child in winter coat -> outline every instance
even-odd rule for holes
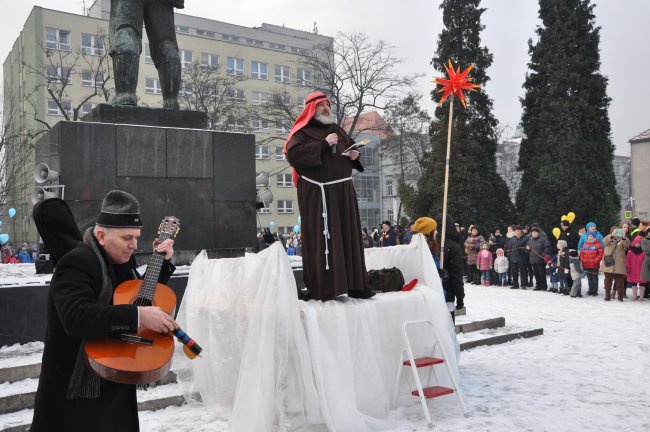
[[[568,255],[569,266],[570,270],[571,277],[573,281],[573,284],[571,288],[570,295],[573,298],[578,297],[582,297],[581,290],[581,281],[584,274],[582,266],[580,259],[576,250],[571,250]]]
[[[569,258],[567,247],[567,241],[563,240],[558,240],[557,245],[558,251],[557,255],[557,259],[554,261],[556,265],[556,273],[559,280],[559,291],[561,294],[568,295],[570,288],[568,284],[568,278],[570,273],[570,269]]]
[[[490,286],[490,271],[492,268],[493,263],[493,259],[492,254],[489,249],[489,245],[487,242],[483,242],[480,247],[481,249],[477,256],[476,261],[476,268],[482,272],[481,281],[482,285],[486,286]]]
[[[641,272],[645,256],[641,247],[642,237],[637,235],[633,240],[626,258],[626,265],[628,286],[632,288],[632,301],[637,300],[642,301],[644,300],[645,292],[648,281],[641,279]]]
[[[604,254],[604,247],[598,240],[596,235],[592,231],[588,231],[586,240],[580,250],[580,258],[584,271],[587,275],[588,287],[588,295],[597,296],[598,294],[598,277],[600,264]]]
[[[508,260],[504,254],[504,249],[500,248],[495,251],[497,256],[494,262],[494,269],[497,274],[497,282],[499,286],[506,286],[507,282],[507,276],[508,272],[509,264]]]

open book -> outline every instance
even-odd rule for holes
[[[351,146],[344,150],[344,154],[354,150],[358,151],[361,148],[365,146],[370,143],[370,140],[366,139],[362,140],[351,145]]]

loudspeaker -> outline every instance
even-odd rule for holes
[[[258,202],[266,203],[270,203],[273,202],[273,195],[270,189],[269,188],[265,188],[262,192],[262,193],[258,194],[257,199]]]
[[[33,204],[37,203],[44,200],[57,197],[57,193],[45,190],[43,187],[37,186],[33,189],[31,196],[31,200]]]
[[[44,183],[50,181],[54,181],[58,179],[59,175],[57,171],[50,169],[48,165],[44,163],[39,163],[34,170],[34,179],[38,184]]]
[[[268,182],[269,178],[268,174],[266,172],[262,171],[257,175],[255,180],[256,182],[256,186],[268,186]]]

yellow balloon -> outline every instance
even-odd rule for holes
[[[561,232],[560,228],[556,227],[554,227],[552,231],[552,232],[556,239],[560,239],[559,238]]]
[[[574,212],[569,212],[567,215],[567,221],[568,219],[569,223],[573,223],[574,219],[575,221],[575,216],[576,216]]]
[[[561,216],[561,221],[569,220],[567,219],[569,218],[565,215],[562,215],[564,216]]]

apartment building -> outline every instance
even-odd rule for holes
[[[34,6],[4,65],[4,111],[15,109],[22,114],[15,125],[24,129],[38,129],[65,119],[63,111],[71,118],[85,115],[98,103],[107,102],[102,89],[106,80],[108,89],[112,88],[110,57],[106,53],[110,0],[97,0],[84,16]],[[176,13],[175,20],[178,42],[184,73],[192,68],[209,68],[219,76],[241,78],[228,91],[228,103],[263,107],[272,95],[282,93],[287,109],[297,115],[304,106],[305,97],[314,90],[314,72],[304,65],[303,55],[316,46],[331,45],[333,38],[265,23],[258,27],[252,28]],[[245,117],[233,121],[220,129],[254,133],[256,137],[256,171],[270,173],[268,185],[259,185],[271,189],[274,199],[268,207],[260,210],[260,225],[285,233],[293,229],[298,217],[296,193],[291,182],[291,170],[282,152],[288,129],[287,123]],[[32,175],[34,163],[33,157],[25,165],[24,175],[16,184],[10,199],[13,205],[24,217],[23,226],[16,228],[12,241],[36,241],[36,232],[28,215],[31,211],[30,193],[34,185]],[[162,107],[161,89],[157,72],[150,57],[148,40],[144,31],[137,93],[140,106]],[[66,84],[60,97],[53,98],[48,91],[48,81],[51,89]],[[181,91],[191,92],[192,88],[185,82]]]

